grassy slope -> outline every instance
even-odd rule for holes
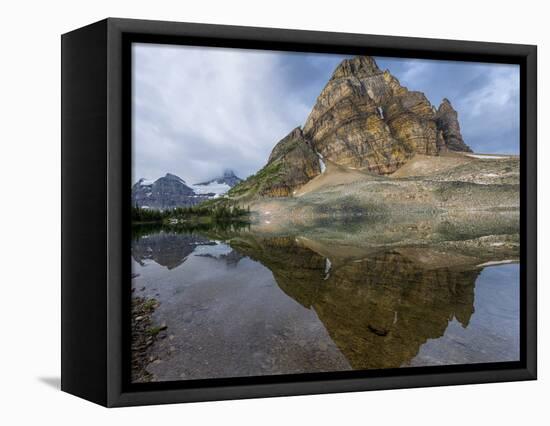
[[[258,198],[266,188],[281,180],[282,164],[281,160],[276,160],[273,162],[268,164],[255,174],[251,176],[231,189],[228,193],[229,198],[242,202],[246,202]]]

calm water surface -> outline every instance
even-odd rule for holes
[[[519,264],[506,264],[484,267],[452,253],[433,252],[426,248],[372,248],[348,247],[341,249],[295,236],[259,237],[249,232],[238,233],[230,238],[217,239],[198,234],[156,230],[135,238],[132,249],[133,286],[135,295],[157,299],[160,303],[153,315],[153,322],[167,325],[167,337],[156,341],[149,350],[158,360],[149,364],[147,370],[156,381],[211,378],[453,364],[511,361],[519,359]]]

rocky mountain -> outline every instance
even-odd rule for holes
[[[457,113],[452,106],[448,99],[444,98],[436,113],[435,117],[439,133],[438,134],[438,139],[445,142],[440,145],[440,151],[444,150],[468,152],[473,152],[464,142],[460,130]]]
[[[417,154],[436,156],[444,152],[455,151],[472,152],[464,142],[460,130],[457,113],[446,98],[436,110],[422,92],[407,90],[388,70],[382,71],[371,56],[359,56],[341,62],[318,97],[302,129],[296,128],[275,146],[266,165],[255,175],[233,189],[229,195],[242,196],[260,195],[277,197],[290,195],[300,187],[323,171],[325,161],[351,169],[386,175],[393,173]]]
[[[380,174],[389,174],[396,170],[415,154],[436,155],[442,151],[471,151],[462,139],[456,113],[449,101],[445,99],[437,111],[431,104],[423,93],[409,90],[401,85],[397,79],[388,71],[381,71],[372,57],[362,56],[344,61],[338,66],[333,75],[319,96],[304,126],[303,133],[311,142],[314,149],[328,159],[340,165],[366,170]]]
[[[184,180],[177,176],[169,173],[155,181],[149,181],[142,178],[132,187],[132,205],[144,208],[158,209],[162,210],[170,208],[192,206],[209,199],[216,198],[225,193],[242,180],[236,176],[232,170],[226,170],[222,176],[205,182],[189,185]]]
[[[171,208],[183,206],[192,206],[210,198],[216,194],[196,194],[194,190],[181,178],[168,172],[165,176],[160,178],[153,182],[141,178],[132,188],[132,205],[142,208],[161,209],[161,210]]]

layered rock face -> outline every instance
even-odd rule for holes
[[[473,151],[465,144],[460,131],[460,126],[458,120],[458,115],[452,106],[449,100],[444,98],[436,113],[436,121],[439,132],[439,139],[442,141],[440,151],[445,150],[471,152]]]
[[[457,118],[457,114],[448,101],[444,101],[437,112],[423,93],[411,91],[400,85],[399,81],[387,71],[381,71],[373,58],[363,56],[343,61],[337,68],[332,77],[319,96],[304,126],[304,135],[311,140],[313,148],[326,158],[338,164],[384,174],[392,173],[416,153],[431,155],[436,155],[441,151],[472,151],[463,142]]]
[[[337,165],[384,175],[393,173],[416,154],[435,156],[444,151],[471,151],[462,138],[456,112],[446,98],[437,111],[422,92],[408,90],[387,70],[382,72],[372,57],[361,56],[342,61],[319,96],[302,129],[297,128],[275,146],[265,167],[245,184],[237,185],[229,195],[287,196],[322,172],[318,158],[329,160]]]
[[[320,159],[310,145],[309,141],[305,138],[300,128],[296,128],[274,147],[265,166],[254,175],[235,187],[229,192],[229,196],[253,196],[286,197],[292,195],[294,191],[321,173]]]

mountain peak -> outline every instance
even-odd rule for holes
[[[451,103],[448,98],[443,98],[438,109],[440,110],[445,109],[454,110],[454,109]]]
[[[165,173],[167,174],[163,177],[166,179],[173,180],[181,181],[180,182],[185,184],[185,181],[178,176],[171,173]]]
[[[443,100],[438,110],[434,108],[424,93],[406,88],[388,71],[380,70],[375,59],[369,56],[358,56],[342,61],[335,70],[333,76],[323,89],[304,124],[303,133],[313,149],[328,160],[341,166],[350,167],[380,174],[390,174],[397,170],[416,153],[424,155],[436,155],[444,151],[469,151],[470,149],[463,141],[458,122],[457,113],[447,98]]]
[[[346,59],[341,62],[333,73],[332,80],[354,76],[358,78],[362,78],[377,75],[382,73],[375,60],[375,59],[370,56],[357,56],[350,59]]]
[[[231,169],[225,169],[222,175],[214,178],[210,180],[197,183],[194,184],[195,188],[198,186],[211,186],[216,184],[219,185],[225,185],[231,188],[243,180],[236,176],[235,172]],[[222,191],[218,188],[215,192],[225,193],[226,190]]]
[[[225,169],[223,172],[223,177],[236,177],[236,176],[233,170],[231,169]]]
[[[446,98],[444,98],[436,112],[435,118],[438,130],[440,131],[445,143],[444,145],[446,149],[453,151],[468,152],[472,152],[471,148],[465,143],[462,136],[458,119],[458,113],[453,107],[450,101]]]

